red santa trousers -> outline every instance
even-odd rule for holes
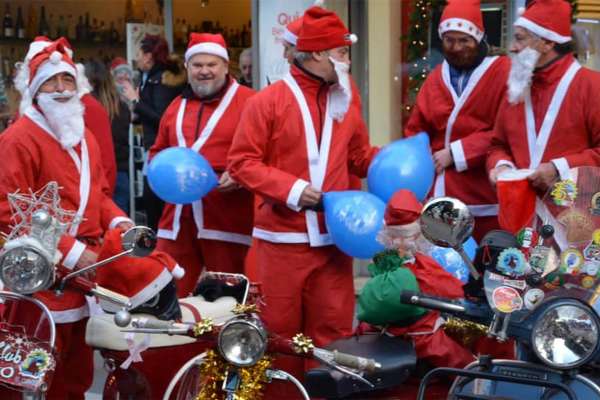
[[[270,332],[289,338],[301,332],[312,338],[316,346],[321,347],[341,337],[351,335],[355,298],[353,282],[352,259],[334,246],[311,247],[307,244],[276,244],[256,239],[257,271],[265,304],[260,313]],[[291,399],[300,398],[297,390],[289,383],[275,382],[267,385],[265,399]],[[296,357],[282,356],[276,359],[274,367],[292,374],[302,380],[305,368],[305,360]]]
[[[83,400],[85,392],[88,390],[92,383],[93,377],[93,349],[86,344],[85,339],[85,333],[88,318],[86,318],[76,322],[56,325],[56,348],[57,366],[50,389],[47,395],[47,400]]]
[[[197,229],[192,218],[182,217],[180,221],[180,230],[176,240],[158,238],[157,249],[171,255],[185,271],[185,275],[176,282],[178,297],[187,297],[194,289],[203,268],[212,271],[235,273],[243,273],[246,254],[248,250],[248,246],[241,244],[215,240],[197,239]]]

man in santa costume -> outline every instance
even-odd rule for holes
[[[352,259],[335,247],[325,227],[323,213],[319,211],[323,192],[349,189],[350,173],[364,177],[371,161],[377,150],[369,145],[368,133],[358,108],[351,106],[352,92],[349,77],[349,46],[356,41],[336,14],[319,7],[311,7],[305,12],[297,43],[295,61],[286,77],[266,88],[247,102],[229,154],[229,170],[233,178],[258,195],[253,236],[258,239],[256,245],[258,272],[266,305],[261,315],[274,333],[289,337],[301,332],[311,337],[318,347],[351,333],[354,302]],[[281,360],[283,369],[298,376],[302,375],[302,360]]]
[[[102,105],[91,93],[91,87],[84,73],[84,68],[82,64],[76,64],[76,67],[81,76],[78,94],[85,108],[84,115],[85,126],[92,132],[100,148],[102,159],[102,164],[107,178],[109,194],[112,195],[116,182],[117,169],[109,115]],[[37,36],[31,43],[23,62],[19,64],[15,80],[15,86],[22,96],[27,101],[21,102],[19,113],[21,115],[30,104],[27,100],[32,98],[31,94],[27,92],[29,80],[29,63],[34,56],[45,48],[53,43],[50,39],[44,36]],[[71,45],[65,37],[57,39],[62,43],[70,58],[73,58],[73,51]]]
[[[533,170],[528,179],[535,189],[545,191],[558,179],[569,179],[569,169],[576,167],[600,165],[600,105],[596,99],[600,89],[600,74],[582,67],[574,57],[572,50],[571,25],[571,5],[565,0],[538,0],[531,3],[515,23],[514,37],[510,48],[512,63],[508,84],[508,97],[501,107],[498,117],[491,149],[487,162],[490,180],[495,183],[502,172],[515,168]]]
[[[478,240],[488,231],[497,227],[497,201],[493,187],[489,184],[485,167],[486,156],[490,145],[495,118],[504,95],[510,64],[507,57],[489,57],[479,0],[450,0],[444,10],[438,28],[445,60],[430,73],[417,96],[417,100],[404,134],[410,136],[423,131],[429,134],[437,176],[432,193],[434,197],[447,196],[457,197],[468,205],[476,220],[474,237]]]
[[[177,283],[179,296],[184,296],[193,291],[202,268],[214,271],[242,273],[247,250],[252,241],[251,237],[253,208],[253,197],[250,192],[242,188],[231,178],[226,170],[227,155],[245,103],[255,92],[251,89],[240,85],[228,74],[229,60],[225,39],[219,34],[192,33],[185,54],[188,84],[184,92],[171,103],[162,117],[157,138],[150,151],[150,159],[160,151],[173,146],[189,147],[203,155],[220,176],[219,186],[202,199],[190,205],[166,204],[159,224],[157,248],[173,256],[186,271],[186,275]]]
[[[60,187],[61,207],[75,212],[82,222],[71,227],[59,242],[58,248],[62,256],[60,263],[68,269],[78,269],[90,265],[96,261],[102,235],[105,230],[111,228],[128,229],[133,224],[106,194],[107,184],[103,171],[99,147],[90,131],[85,127],[83,118],[84,108],[78,96],[81,77],[62,41],[56,41],[39,50],[27,63],[29,79],[22,103],[25,107],[19,119],[0,136],[0,146],[3,150],[3,167],[0,171],[0,230],[8,234],[12,222],[7,193],[36,191],[51,181],[56,181]],[[59,297],[49,291],[41,292],[36,296],[50,308],[57,326],[57,350],[58,362],[53,385],[49,388],[48,399],[83,399],[83,394],[92,382],[92,350],[84,344],[85,330],[88,308],[83,294],[68,289]]]

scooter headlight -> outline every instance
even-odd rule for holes
[[[218,347],[221,354],[229,363],[241,367],[246,367],[254,365],[262,358],[267,346],[267,333],[261,321],[255,318],[246,316],[242,316],[231,319],[223,326],[219,334],[218,341]]]
[[[19,246],[5,250],[0,259],[0,277],[5,286],[12,291],[22,294],[31,294],[46,289],[51,286],[54,280],[54,268],[45,254],[35,247],[26,245],[27,246]]]
[[[583,305],[565,304],[558,304],[547,309],[534,324],[531,343],[534,351],[540,360],[552,367],[561,369],[572,368],[585,364],[594,354],[598,344],[598,336],[599,328],[597,319],[590,309]]]

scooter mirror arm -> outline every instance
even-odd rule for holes
[[[70,273],[63,277],[59,285],[59,290],[63,290],[67,281],[75,277],[82,275],[91,270],[96,269],[101,266],[105,265],[119,258],[132,253],[134,249],[129,249],[122,252],[88,266],[77,270]]]

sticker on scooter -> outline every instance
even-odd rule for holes
[[[519,250],[515,248],[507,248],[501,252],[498,258],[496,269],[501,273],[507,275],[515,277],[519,277],[524,275],[526,267],[526,262],[524,254]]]
[[[557,182],[554,186],[551,195],[555,204],[559,206],[569,207],[573,205],[575,200],[577,196],[577,187],[575,182],[571,179],[568,179]]]
[[[523,306],[523,300],[516,289],[506,286],[502,286],[495,289],[492,294],[492,298],[493,304],[498,311],[505,313],[510,313],[521,310]]]
[[[531,289],[525,293],[524,298],[524,302],[525,306],[528,310],[532,310],[539,305],[544,298],[544,293],[541,289],[533,288]]]
[[[593,194],[591,201],[591,204],[590,211],[592,215],[600,215],[600,192]]]
[[[584,262],[584,258],[582,254],[578,249],[570,248],[561,253],[561,260],[560,271],[566,274],[577,275],[580,271],[582,267]]]
[[[595,242],[597,241],[593,240],[584,248],[583,253],[585,260],[589,260],[597,262],[600,262],[600,244],[599,244]]]

